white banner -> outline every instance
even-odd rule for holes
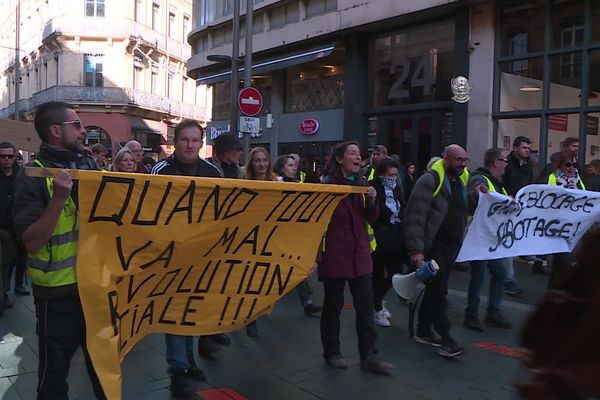
[[[514,198],[495,192],[480,193],[477,208],[456,261],[461,262],[473,260],[486,260],[517,256],[538,255],[571,252],[584,233],[600,218],[600,193],[587,191],[567,189],[558,186],[542,185],[530,185],[521,189]]]

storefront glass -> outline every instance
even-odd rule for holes
[[[453,78],[454,62],[454,21],[446,21],[441,23],[398,31],[382,35],[374,39],[370,47],[370,55],[369,74],[372,78],[369,83],[370,102],[373,107],[383,107],[443,100],[450,100],[451,96],[449,81]]]

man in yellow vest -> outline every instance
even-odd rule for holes
[[[375,147],[371,155],[370,164],[365,167],[360,171],[362,176],[364,176],[367,181],[372,181],[375,177],[375,169],[378,163],[382,160],[388,158],[388,149],[383,145],[379,144],[375,146]]]
[[[489,270],[491,276],[487,314],[486,325],[506,329],[512,328],[502,314],[500,308],[506,274],[506,264],[512,263],[512,258],[502,258],[504,259],[473,261],[470,262],[470,281],[468,289],[468,298],[464,326],[470,329],[480,332],[484,331],[478,316],[481,289],[485,279],[485,268]],[[490,191],[508,194],[500,180],[504,173],[507,163],[507,152],[497,148],[491,148],[484,153],[484,167],[478,169],[473,172],[467,186],[470,214],[472,215],[477,205],[479,193]]]
[[[444,149],[443,158],[432,165],[432,170],[422,175],[416,182],[404,212],[405,241],[413,267],[418,267],[426,260],[435,260],[439,266],[439,270],[435,277],[431,278],[427,283],[419,313],[417,332],[414,337],[415,341],[438,348],[438,354],[444,357],[455,357],[463,353],[464,349],[450,335],[451,325],[446,312],[446,303],[448,278],[462,242],[468,214],[466,192],[466,166],[469,160],[467,153],[461,146],[454,144]]]
[[[28,166],[59,168],[63,169],[55,178],[38,178],[28,177],[21,171],[15,180],[13,210],[13,227],[18,239],[22,242],[28,253],[27,262],[28,272],[31,279],[36,308],[39,353],[37,399],[42,400],[68,399],[68,388],[67,379],[71,359],[79,345],[83,347],[88,374],[91,380],[96,398],[106,399],[86,349],[86,326],[77,288],[76,269],[79,217],[77,202],[77,182],[72,180],[69,169],[97,169],[95,160],[83,147],[85,131],[75,110],[69,104],[62,102],[47,102],[38,107],[35,118],[35,128],[42,141],[36,160]]]

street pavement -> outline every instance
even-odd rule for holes
[[[455,360],[442,359],[434,349],[414,342],[407,335],[408,308],[392,291],[386,296],[387,306],[393,315],[391,328],[377,327],[378,335],[377,344],[381,358],[396,365],[389,376],[377,375],[360,370],[351,297],[347,290],[345,307],[341,319],[342,327],[341,334],[342,352],[351,366],[346,370],[339,370],[326,366],[322,359],[318,317],[306,317],[294,290],[279,302],[271,315],[262,317],[258,322],[260,337],[247,337],[244,330],[230,333],[232,345],[222,347],[213,360],[196,359],[199,365],[206,373],[207,381],[195,384],[196,398],[208,400],[285,400],[434,399],[485,399],[500,400],[517,398],[514,383],[527,377],[522,350],[519,346],[519,332],[544,292],[548,277],[532,274],[527,265],[515,263],[518,278],[526,292],[522,298],[505,297],[503,306],[506,317],[516,325],[511,331],[488,327],[483,334],[467,330],[462,326],[469,272],[457,270],[451,275],[449,295],[449,315],[453,325],[452,334],[465,348],[467,353]],[[16,306],[0,317],[0,398],[4,400],[34,400],[37,381],[37,338],[35,332],[35,316],[32,298],[11,296]],[[164,335],[154,334],[146,337],[128,354],[123,364],[123,399],[170,400],[169,381],[166,371]],[[71,399],[94,399],[80,350],[73,359],[69,379]],[[315,304],[322,300],[322,285],[311,276]],[[485,318],[485,296],[480,315]]]

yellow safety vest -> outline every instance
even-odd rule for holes
[[[436,188],[433,193],[434,198],[440,193],[445,177],[445,170],[443,164],[443,159],[440,159],[433,164],[431,170],[437,174],[439,178],[439,182]],[[463,172],[459,178],[462,183],[466,188],[469,178],[469,172],[467,168],[464,168]]]
[[[546,182],[550,185],[557,185],[557,177],[555,173],[553,171],[549,176],[548,178],[548,182]],[[579,179],[577,183],[578,187],[582,190],[586,190],[586,189],[585,185],[581,179]]]
[[[374,231],[370,224],[367,222],[365,222],[366,227],[367,231],[367,235],[369,243],[370,251],[373,252],[376,250],[377,245],[375,236]],[[322,241],[322,251],[325,252],[326,250],[326,237],[327,231],[325,231]],[[362,196],[363,202],[363,208],[366,204],[366,199],[364,195]]]
[[[368,176],[364,178],[368,179],[366,180],[369,181],[370,181],[374,179],[375,175],[375,168],[371,166],[370,167],[370,172]]]
[[[299,174],[299,181],[300,183],[304,183],[306,179],[306,173],[304,171],[300,171]]]
[[[76,273],[75,269],[76,263],[78,240],[78,211],[70,195],[63,208],[51,237],[47,244],[34,254],[29,253],[27,262],[28,270],[32,283],[38,286],[49,287],[58,287],[76,283]],[[46,184],[49,195],[53,197],[52,178],[48,177],[46,180]],[[36,164],[41,167],[45,167],[39,160],[35,160]]]
[[[487,177],[483,175],[482,175],[485,179],[489,190],[493,192],[495,192],[497,191],[491,180]],[[502,192],[504,195],[508,195],[508,194],[504,187],[502,187]]]

